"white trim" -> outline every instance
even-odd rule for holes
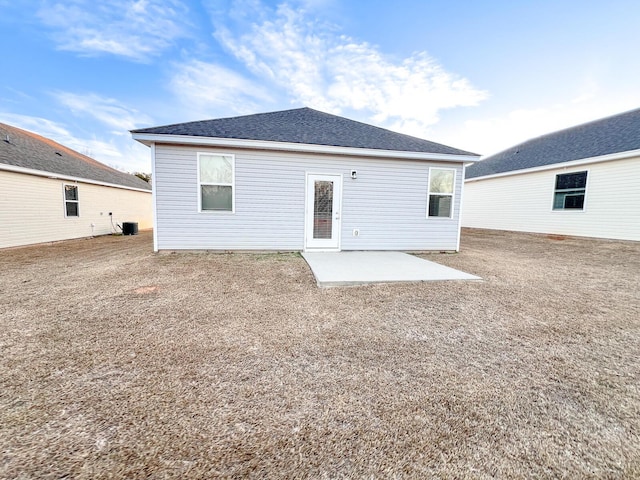
[[[472,182],[508,176],[524,174],[556,169],[571,168],[596,163],[621,160],[640,156],[640,149],[621,152],[611,154],[564,162],[557,163],[525,169],[511,171],[465,179],[465,182]]]
[[[341,251],[341,239],[343,211],[343,173],[306,171],[305,174],[305,193],[304,238],[303,245],[304,251],[323,252],[332,252]],[[338,210],[339,218],[334,220],[332,224],[332,230],[335,229],[336,239],[336,247],[329,248],[309,246],[308,243],[310,233],[309,228],[310,219],[314,218],[312,209],[313,201],[308,201],[311,197],[311,193],[309,189],[309,180],[311,176],[333,180],[336,176],[338,180],[334,190],[334,196],[338,201]],[[332,217],[335,212],[335,201],[333,206]]]
[[[66,218],[80,218],[79,205],[79,185],[76,183],[67,183],[63,182],[62,185],[63,200],[64,216]],[[73,186],[76,190],[76,200],[68,200],[66,197],[66,186]],[[67,203],[76,203],[77,207],[77,215],[71,215],[71,216],[67,214]]]
[[[454,218],[455,202],[455,195],[456,179],[457,177],[455,168],[445,167],[429,167],[428,176],[427,194],[427,198],[426,219],[434,219],[449,220]],[[451,197],[451,205],[450,214],[448,217],[436,216],[429,216],[430,196],[431,194],[430,187],[432,175],[431,174],[432,170],[448,170],[453,172],[453,181]],[[447,195],[449,194],[436,193],[433,195]]]
[[[153,230],[153,251],[158,253],[158,229],[157,210],[156,175],[156,153],[155,142],[150,145],[151,162],[152,200],[152,208]]]
[[[240,139],[178,135],[132,133],[132,138],[146,145],[153,143],[161,143],[191,145],[213,146],[249,149],[273,150],[328,154],[333,155],[342,155],[421,160],[426,160],[456,162],[478,162],[481,156],[471,155],[458,155],[376,149],[349,147],[331,146],[311,144]]]
[[[90,184],[115,188],[151,193],[150,190],[110,183],[77,177],[56,173],[32,169],[10,165],[4,164],[0,164],[0,170],[37,176],[66,181]]]
[[[235,214],[235,193],[236,189],[235,180],[235,155],[230,153],[208,152],[197,152],[197,179],[198,213],[209,214]],[[230,157],[232,162],[232,183],[209,183],[211,182],[202,183],[200,177],[200,160],[201,156],[213,156]],[[201,203],[202,197],[201,188],[203,185],[224,186],[230,186],[232,189],[232,210],[203,210]]]

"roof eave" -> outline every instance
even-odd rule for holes
[[[480,156],[476,155],[464,155],[388,150],[308,144],[257,140],[179,135],[140,133],[131,132],[133,139],[148,146],[159,143],[224,147],[235,148],[284,151],[327,154],[334,155],[376,157],[419,160],[432,160],[436,161],[473,163],[479,160]]]
[[[148,193],[153,191],[150,189],[139,188],[125,185],[106,182],[68,175],[54,172],[50,172],[11,165],[7,164],[0,164],[0,171],[5,171],[54,179],[102,186],[136,191]]]
[[[464,179],[466,182],[470,182],[517,175],[532,173],[563,168],[571,168],[596,163],[619,160],[636,157],[640,157],[640,149],[626,151],[569,161],[561,162],[524,169],[514,170]]]

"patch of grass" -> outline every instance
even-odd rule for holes
[[[568,238],[560,243],[540,235],[464,230],[461,252],[429,259],[484,277],[484,282],[436,282],[319,289],[300,254],[153,254],[151,233],[142,232],[125,243],[110,236],[0,252],[0,478],[88,478],[117,477],[209,478],[218,477],[405,478],[638,478],[640,451],[640,395],[637,360],[640,356],[640,244]]]

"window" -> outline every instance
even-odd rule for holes
[[[560,174],[556,175],[556,179],[554,195],[553,209],[557,210],[572,209],[583,210],[584,206],[586,187],[587,171],[564,174]]]
[[[455,179],[455,170],[442,168],[430,168],[429,173],[428,206],[428,217],[438,217],[451,218],[453,211],[453,202]]]
[[[78,185],[74,185],[64,184],[64,195],[65,213],[65,217],[79,217]]]
[[[204,211],[233,212],[234,206],[234,159],[233,155],[216,154],[208,154],[198,153],[199,203],[200,211]]]

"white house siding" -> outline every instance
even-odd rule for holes
[[[457,250],[458,220],[462,182],[462,165],[458,163],[376,159],[353,157],[338,157],[316,154],[166,145],[156,144],[155,149],[155,176],[158,249],[299,250],[304,249],[305,189],[306,173],[343,174],[341,250]],[[235,155],[235,213],[198,213],[197,152],[231,153]],[[429,166],[456,168],[456,182],[453,219],[426,218],[428,177]],[[361,230],[358,238],[351,235],[355,228]],[[350,171],[356,169],[357,179],[351,179]]]
[[[593,163],[567,168],[560,167],[549,170],[512,175],[475,181],[471,179],[466,182],[462,219],[463,226],[481,228],[630,240],[640,240],[640,158]],[[575,172],[588,170],[584,210],[552,210],[556,174]]]
[[[112,233],[111,219],[107,213],[112,212],[114,225],[126,221],[137,222],[140,229],[152,228],[152,210],[151,193],[82,183],[78,183],[79,209],[80,216],[65,218],[65,210],[63,185],[76,183],[51,178],[2,171],[0,178],[0,248],[40,243]],[[96,227],[91,228],[93,222]]]

